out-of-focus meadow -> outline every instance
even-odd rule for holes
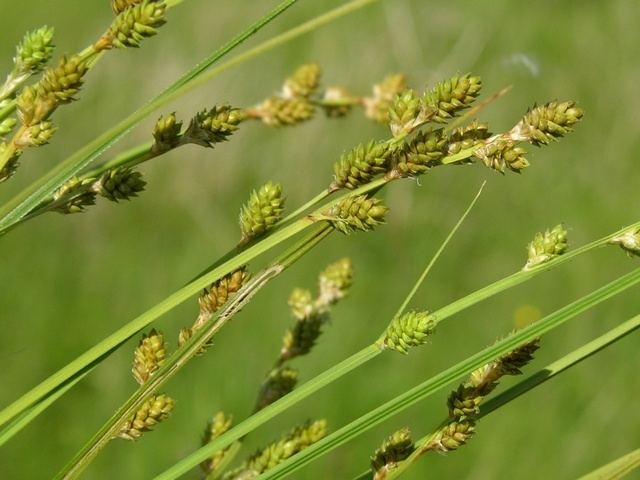
[[[227,72],[157,113],[177,112],[183,118],[221,101],[246,107],[274,92],[297,65],[312,61],[323,65],[325,84],[338,84],[363,94],[388,73],[404,72],[417,90],[459,71],[482,75],[486,95],[512,84],[512,92],[480,114],[497,132],[510,127],[532,104],[554,99],[576,99],[587,114],[575,133],[546,149],[530,149],[531,167],[519,175],[501,175],[478,166],[438,168],[417,181],[396,182],[384,194],[391,209],[388,224],[373,233],[332,237],[269,286],[218,336],[214,349],[188,366],[166,389],[178,402],[172,418],[136,443],[112,442],[85,474],[90,479],[149,478],[197,448],[207,418],[221,408],[240,419],[251,411],[259,382],[278,351],[282,334],[291,322],[286,301],[292,287],[315,287],[316,275],[328,262],[349,255],[357,269],[352,294],[334,312],[333,320],[314,352],[296,363],[304,382],[375,339],[484,179],[488,183],[478,205],[442,257],[413,304],[432,310],[522,267],[526,245],[535,232],[564,221],[575,247],[639,219],[640,65],[638,59],[640,3],[626,0],[549,2],[384,0]],[[276,129],[257,124],[245,125],[230,141],[211,150],[188,146],[143,166],[149,188],[136,200],[119,204],[103,201],[80,216],[48,214],[0,238],[0,405],[6,405],[48,375],[182,285],[238,241],[238,210],[250,191],[268,180],[283,182],[290,207],[301,204],[329,183],[335,158],[358,142],[386,138],[387,132],[356,112],[341,120],[318,117],[301,127]],[[638,446],[640,419],[634,412],[640,392],[637,333],[481,421],[474,441],[452,455],[426,457],[405,478],[574,478]],[[325,417],[333,430],[483,347],[521,322],[545,315],[639,265],[617,249],[607,248],[585,256],[444,322],[431,343],[405,357],[386,353],[247,438],[246,453],[307,418]],[[78,101],[55,114],[60,130],[49,147],[26,153],[17,177],[0,186],[2,202],[166,87],[171,81],[276,3],[272,1],[188,0],[170,12],[169,23],[140,49],[110,52],[89,76]],[[48,478],[79,448],[136,386],[129,372],[134,342],[129,343],[0,450],[0,478]],[[8,71],[15,44],[26,30],[46,24],[56,27],[57,54],[81,50],[100,34],[113,17],[107,1],[27,0],[0,4],[0,72]],[[389,433],[407,424],[418,438],[433,429],[447,413],[445,390],[297,473],[295,479],[350,478],[367,467],[370,454]],[[608,301],[545,337],[531,372],[639,312],[637,288]],[[343,2],[304,0],[250,41],[245,49]],[[193,300],[162,317],[157,326],[175,343],[177,329],[191,322],[198,308]],[[149,139],[155,114],[104,157]]]

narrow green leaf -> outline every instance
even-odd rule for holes
[[[553,313],[470,357],[375,409],[359,418],[258,477],[261,480],[284,478],[311,462],[354,438],[387,419],[429,396],[459,378],[469,374],[476,369],[522,344],[555,328],[588,309],[616,295],[640,282],[640,267]],[[178,477],[166,473],[157,478],[168,480]],[[179,463],[185,464],[185,459]]]
[[[164,91],[118,124],[91,142],[46,174],[25,190],[19,194],[0,209],[0,231],[6,229],[26,215],[39,204],[54,193],[57,188],[70,178],[88,165],[125,135],[149,114],[165,103],[173,98],[180,89],[192,82],[206,70],[297,2],[299,0],[284,0],[270,12],[209,56],[186,73]]]
[[[579,480],[618,480],[623,478],[640,467],[640,448],[639,448],[615,460],[604,466],[581,477]]]

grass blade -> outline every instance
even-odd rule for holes
[[[618,480],[623,478],[640,467],[640,448],[633,451],[586,475],[582,476],[579,480]]]

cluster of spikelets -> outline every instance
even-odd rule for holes
[[[537,266],[545,263],[565,253],[568,248],[568,244],[567,231],[562,224],[560,224],[543,232],[536,233],[532,241],[527,247],[528,259],[523,270],[529,270]]]
[[[621,234],[614,237],[608,242],[614,245],[618,245],[630,256],[640,256],[640,227],[634,227]]]
[[[330,317],[330,308],[347,295],[353,281],[353,269],[350,259],[344,258],[327,266],[318,276],[318,295],[314,298],[310,290],[295,288],[289,299],[289,306],[296,323],[286,331],[282,341],[282,346],[276,358],[275,365],[266,375],[259,389],[254,411],[259,411],[291,392],[297,384],[298,371],[287,364],[293,359],[310,353],[322,333],[323,326],[327,323]],[[251,457],[238,468],[228,473],[224,478],[245,478],[244,475],[254,475],[274,466],[306,446],[310,434],[314,442],[322,437],[326,428],[325,421],[317,421],[297,428],[282,439],[266,447]],[[207,444],[231,428],[231,418],[218,411],[208,423],[202,443]],[[201,466],[205,476],[218,474],[229,447],[213,453]]]
[[[17,125],[16,119],[10,116],[15,109],[20,124],[9,141],[0,143],[0,182],[7,179],[15,173],[20,157],[26,148],[43,146],[51,140],[57,129],[50,119],[58,107],[74,101],[83,85],[84,78],[97,59],[100,52],[112,48],[138,47],[143,40],[156,34],[158,29],[166,22],[165,16],[167,8],[165,2],[152,0],[130,1],[113,0],[112,4],[116,17],[104,35],[90,47],[77,54],[62,56],[55,66],[45,68],[53,54],[53,29],[44,27],[28,33],[17,47],[13,67],[0,91],[0,138],[10,134]],[[43,71],[41,79],[31,86],[24,86],[28,79]]]
[[[449,396],[447,402],[449,413],[447,420],[424,442],[414,443],[407,428],[399,430],[386,439],[380,448],[376,450],[371,458],[371,466],[375,480],[381,480],[401,462],[407,460],[410,456],[414,459],[429,451],[448,452],[455,450],[464,445],[473,436],[477,419],[480,413],[480,406],[486,396],[494,390],[503,376],[522,374],[521,369],[533,359],[533,354],[539,347],[539,339],[535,339],[522,345],[493,361],[474,371],[466,382],[462,383]]]

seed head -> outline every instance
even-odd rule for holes
[[[481,89],[481,79],[479,77],[466,74],[461,76],[455,76],[447,80],[439,82],[431,91],[426,93],[423,99],[423,104],[426,111],[431,111],[430,120],[439,123],[446,123],[464,109],[468,109],[478,96]]]
[[[388,208],[383,205],[381,200],[374,198],[369,198],[364,195],[359,195],[345,198],[329,209],[326,214],[326,218],[331,221],[332,225],[338,230],[345,234],[350,234],[358,230],[365,231],[371,230],[376,226],[385,223],[385,218]]]
[[[372,141],[367,144],[361,144],[350,151],[343,154],[339,160],[334,164],[334,180],[330,188],[335,189],[343,188],[354,189],[364,184],[369,182],[378,175],[387,172],[389,168],[390,160],[394,151],[390,143],[382,141]]]
[[[488,129],[488,125],[474,120],[472,123],[464,127],[460,127],[454,130],[449,137],[448,151],[447,154],[452,155],[456,154],[463,150],[483,145],[485,140],[492,136]]]
[[[165,117],[163,115],[159,118],[154,127],[153,136],[155,141],[152,150],[155,152],[166,152],[177,146],[180,140],[180,134],[182,127],[182,122],[178,122],[174,112]]]
[[[529,162],[525,157],[526,151],[524,148],[517,146],[515,142],[509,138],[499,136],[488,140],[485,146],[481,147],[474,152],[474,155],[481,159],[486,166],[499,172],[504,173],[506,168],[518,173],[523,169],[529,166]]]
[[[52,27],[44,26],[36,30],[26,33],[22,41],[17,47],[14,59],[14,70],[16,74],[33,74],[41,71],[53,55],[54,47],[53,43],[54,31]]]
[[[255,411],[258,411],[273,403],[291,392],[296,386],[298,379],[298,374],[297,370],[287,367],[279,367],[274,369],[269,373],[261,386],[256,404]]]
[[[407,354],[410,348],[422,345],[428,341],[435,329],[435,318],[427,312],[420,312],[410,311],[392,320],[388,327],[382,340],[382,346],[402,353]]]
[[[408,89],[395,97],[389,109],[389,124],[391,131],[394,136],[411,133],[416,127],[420,125],[420,115],[422,108],[421,102],[412,89]]]
[[[173,399],[164,394],[152,395],[140,408],[134,415],[123,424],[117,436],[127,440],[136,440],[141,437],[143,433],[150,431],[158,424],[167,418],[173,409],[175,404]]]
[[[344,258],[329,265],[319,276],[319,303],[327,306],[335,303],[340,299],[346,296],[353,282],[353,264],[349,258]]]
[[[405,177],[416,176],[424,173],[432,167],[439,164],[441,159],[446,155],[448,147],[448,139],[444,134],[442,129],[427,129],[416,134],[412,140],[403,147],[399,154],[394,157],[394,169],[397,174]]]
[[[247,203],[242,207],[240,215],[240,227],[242,234],[242,242],[247,242],[263,235],[277,223],[281,218],[284,208],[285,198],[282,193],[282,185],[269,181],[258,190],[253,190]]]
[[[50,121],[43,121],[27,128],[21,137],[17,138],[15,142],[19,148],[32,147],[37,147],[46,145],[53,136],[57,130]]]
[[[528,246],[528,261],[522,270],[529,270],[534,267],[547,262],[560,255],[564,254],[568,250],[567,231],[562,224],[554,226],[551,230],[547,229],[544,233],[536,233],[534,239]]]
[[[409,428],[404,428],[395,432],[385,440],[381,446],[376,450],[371,458],[371,465],[374,475],[374,479],[380,478],[384,478],[384,473],[394,469],[398,463],[409,457],[415,451],[415,446],[411,438],[411,434]]]
[[[96,184],[94,188],[98,194],[112,201],[117,202],[120,200],[128,200],[144,190],[146,183],[143,179],[141,173],[126,167],[118,167],[104,173],[100,179]]]
[[[441,429],[433,440],[431,445],[428,447],[443,452],[447,452],[455,450],[467,443],[475,432],[475,421],[469,418],[458,421],[453,421]]]
[[[306,64],[298,68],[293,75],[286,80],[283,89],[283,98],[289,98],[300,97],[307,98],[311,96],[317,89],[320,83],[321,69],[319,65],[315,64]]]
[[[160,367],[164,363],[166,356],[166,346],[163,334],[152,329],[149,334],[145,334],[140,341],[134,353],[134,360],[132,370],[133,376],[140,385],[144,384]]]
[[[251,277],[245,267],[239,269],[226,275],[209,286],[208,288],[204,289],[198,300],[200,309],[200,315],[204,315],[211,316],[229,300],[233,295],[237,293],[248,280]]]
[[[223,104],[201,112],[196,115],[191,121],[185,133],[185,138],[194,143],[206,147],[213,147],[214,143],[219,143],[225,141],[238,129],[238,125],[246,118],[242,110],[234,108],[227,104]]]
[[[122,10],[117,16],[109,30],[109,41],[105,43],[106,48],[113,47],[121,48],[134,47],[139,47],[142,41],[146,38],[156,35],[159,28],[166,23],[165,15],[166,11],[166,5],[164,2],[152,0],[145,0]],[[112,5],[116,11],[116,3],[132,3],[130,2],[119,2],[113,1]]]
[[[563,136],[572,131],[572,125],[580,121],[584,113],[582,109],[576,106],[575,102],[571,101],[564,102],[550,102],[540,106],[536,106],[528,111],[523,118],[510,133],[514,140],[527,141],[537,146],[545,145]]]
[[[208,423],[202,439],[202,445],[206,445],[226,432],[232,427],[232,416],[225,416],[224,412],[217,412]],[[213,453],[209,458],[199,465],[206,476],[218,469],[227,452],[230,447],[226,447]]]
[[[96,194],[92,187],[97,180],[91,178],[83,179],[76,177],[72,177],[59,188],[53,195],[53,201],[56,202],[63,198],[68,200],[53,209],[59,213],[65,214],[82,213],[87,206],[95,205]]]
[[[266,125],[279,127],[280,126],[289,126],[301,123],[310,120],[315,113],[315,107],[305,98],[298,97],[292,98],[283,98],[279,96],[271,96],[252,110],[253,114],[262,120]]]
[[[294,317],[300,320],[308,317],[314,308],[314,304],[311,291],[307,290],[308,289],[295,288],[289,297],[288,304]]]
[[[111,0],[112,8],[115,14],[118,14],[129,8],[138,4],[142,3],[143,0]]]

